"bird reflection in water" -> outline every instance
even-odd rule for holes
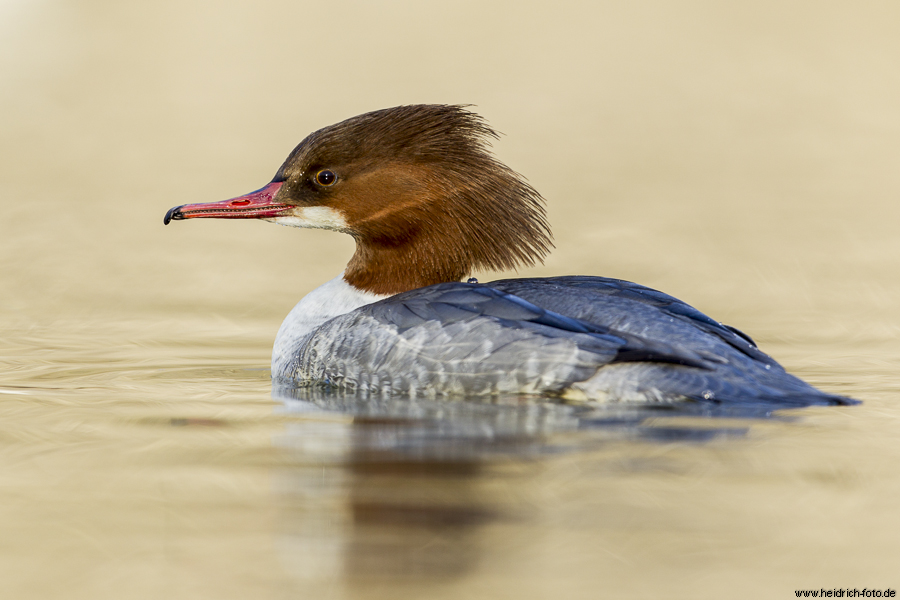
[[[469,573],[479,562],[479,532],[488,526],[529,519],[527,503],[497,492],[510,472],[539,468],[540,458],[567,452],[587,451],[621,441],[702,443],[716,438],[745,436],[750,423],[734,419],[791,419],[773,412],[776,407],[757,404],[721,407],[690,404],[641,406],[629,405],[607,406],[562,404],[523,396],[448,401],[363,397],[318,388],[274,387],[273,395],[294,419],[276,444],[284,451],[289,465],[280,471],[277,485],[284,502],[283,554],[289,571],[303,580],[334,581],[410,580],[456,577]]]

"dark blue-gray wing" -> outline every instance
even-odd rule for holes
[[[719,362],[716,356],[697,352],[662,340],[653,340],[542,308],[523,299],[490,286],[455,282],[432,286],[394,296],[388,300],[364,307],[359,310],[383,323],[394,325],[402,332],[435,320],[446,326],[459,323],[469,323],[474,330],[483,319],[513,329],[520,328],[546,338],[571,338],[576,340],[580,348],[611,356],[609,363],[642,361],[670,363],[711,369],[710,361]]]
[[[647,287],[617,279],[583,276],[500,280],[487,285],[522,298],[543,308],[650,340],[664,340],[706,357],[714,356],[720,359],[711,372],[667,368],[663,365],[649,365],[625,375],[620,368],[616,375],[649,381],[660,388],[679,391],[687,397],[735,401],[759,399],[788,404],[838,404],[855,403],[851,399],[824,393],[786,372],[776,361],[760,350],[750,337],[736,329],[718,322],[678,299]],[[604,379],[613,375],[600,373],[595,383],[605,385]]]
[[[518,296],[544,308],[591,322],[600,323],[622,330],[652,336],[677,336],[700,340],[693,332],[705,334],[715,337],[754,360],[780,368],[777,362],[759,349],[751,337],[735,328],[716,321],[686,303],[660,291],[627,281],[610,278],[586,276],[499,280],[486,285]],[[671,326],[673,320],[688,327]]]

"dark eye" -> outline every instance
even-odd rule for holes
[[[330,186],[334,184],[336,180],[336,176],[334,172],[330,170],[325,169],[320,171],[316,175],[316,179],[317,183],[323,186]]]

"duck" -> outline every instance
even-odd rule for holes
[[[299,387],[322,387],[356,394],[434,398],[481,397],[507,394],[544,397],[566,402],[669,404],[683,402],[772,404],[776,406],[847,405],[858,401],[820,390],[790,374],[746,334],[663,292],[624,280],[588,275],[505,279],[483,283],[469,276],[475,271],[509,270],[540,264],[553,245],[543,197],[528,181],[493,155],[490,142],[499,136],[483,118],[464,105],[403,105],[365,113],[315,131],[294,148],[270,182],[254,192],[223,201],[179,205],[166,212],[164,223],[198,218],[259,219],[291,227],[327,229],[352,236],[357,246],[344,271],[303,297],[285,318],[274,341],[271,368],[273,383]]]

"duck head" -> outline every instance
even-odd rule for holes
[[[296,227],[332,229],[352,235],[358,248],[344,272],[344,279],[356,288],[378,294],[393,294],[437,283],[461,280],[474,269],[502,270],[540,262],[552,246],[541,195],[516,173],[489,154],[489,141],[498,135],[477,115],[458,105],[415,105],[390,108],[360,115],[312,133],[293,150],[269,184],[249,194],[220,202],[182,205],[169,210],[163,222],[195,218],[256,218]]]

